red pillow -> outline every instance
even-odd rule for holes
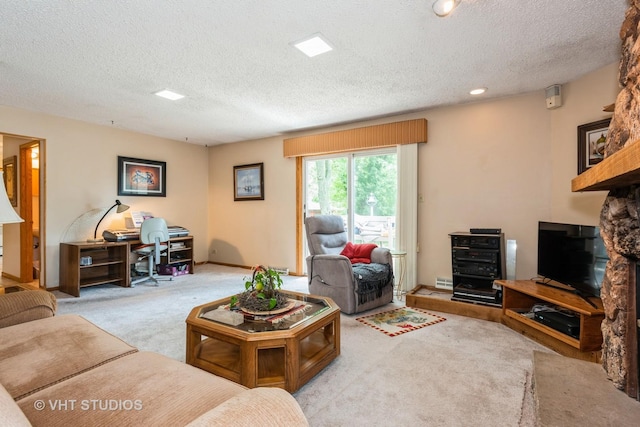
[[[342,249],[341,255],[345,256],[350,259],[352,264],[359,263],[367,263],[367,264],[371,262],[371,254],[374,249],[377,248],[377,245],[372,243],[359,244],[355,244],[348,242],[343,250]]]

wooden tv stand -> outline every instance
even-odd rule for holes
[[[589,298],[597,307],[596,309],[580,297],[570,292],[539,284],[530,280],[497,280],[496,284],[501,285],[503,289],[503,313],[502,320],[505,325],[517,331],[566,356],[596,362],[600,360],[600,351],[603,340],[600,326],[604,316],[602,301],[596,297]],[[578,339],[549,327],[525,316],[524,313],[529,311],[537,303],[548,303],[568,309],[577,314],[580,319],[580,331]]]

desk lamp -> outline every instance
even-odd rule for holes
[[[87,239],[87,242],[92,243],[96,243],[105,241],[101,238],[97,239],[97,232],[100,224],[112,209],[117,206],[117,213],[122,213],[129,209],[129,206],[121,203],[120,200],[116,199],[115,204],[110,207],[101,218],[98,222],[95,228],[94,235],[94,239]]]
[[[0,224],[15,223],[23,222],[24,221],[16,212],[9,200],[4,184],[3,172],[0,170],[0,188],[1,186],[0,195]]]

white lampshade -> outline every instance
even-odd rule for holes
[[[11,204],[8,197],[4,184],[3,171],[0,171],[0,224],[15,223],[23,222],[24,221],[17,213]]]

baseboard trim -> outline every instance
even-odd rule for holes
[[[210,264],[241,268],[252,270],[253,266],[240,265],[236,264],[219,262],[209,261],[205,262],[201,264]],[[307,276],[304,274],[299,274],[301,273],[289,271],[288,275],[291,276]]]
[[[3,271],[2,273],[2,277],[5,278],[15,281],[20,283],[20,278],[13,275],[7,273]]]

